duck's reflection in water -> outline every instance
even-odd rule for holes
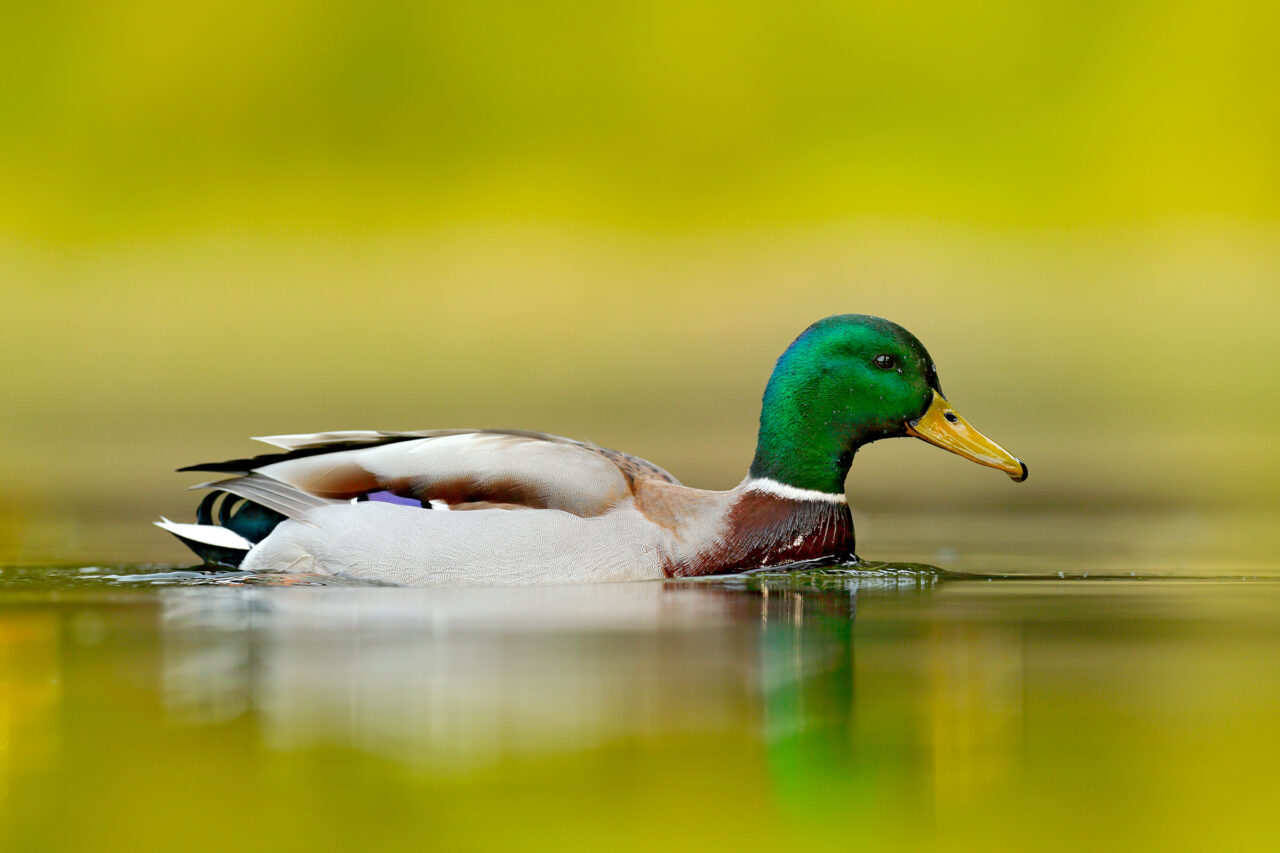
[[[762,590],[759,674],[765,748],[774,788],[781,804],[811,824],[846,821],[854,808],[867,813],[900,811],[906,802],[919,829],[948,819],[1006,787],[1020,772],[1024,683],[1023,639],[1018,629],[994,613],[977,620],[958,620],[932,595],[922,607],[912,606],[935,586],[865,581],[836,596],[828,585],[800,585]],[[844,803],[840,810],[815,809],[815,803]]]
[[[438,766],[464,766],[525,752],[587,748],[615,738],[689,733],[750,725],[757,623],[748,597],[709,586],[638,583],[576,587],[407,589],[171,589],[164,598],[165,696],[172,717],[191,722],[215,722],[246,712],[254,716],[268,745],[284,748],[329,744],[351,746],[403,760]]]
[[[275,749],[344,746],[434,770],[459,770],[536,754],[699,735],[725,735],[760,744],[780,794],[847,791],[891,783],[875,770],[886,749],[896,750],[896,769],[917,777],[930,754],[950,757],[935,773],[954,773],[974,716],[972,686],[992,683],[981,671],[953,679],[959,670],[985,667],[965,653],[973,643],[926,621],[874,619],[860,631],[862,666],[855,668],[854,620],[859,597],[891,603],[929,595],[935,581],[918,578],[807,582],[779,577],[696,582],[611,584],[529,588],[172,588],[164,600],[164,689],[170,717],[190,723],[219,722],[242,715],[254,721],[264,742]],[[903,766],[903,748],[922,759]]]

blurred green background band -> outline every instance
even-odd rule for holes
[[[879,313],[906,325],[930,347],[949,398],[973,424],[1029,462],[1033,476],[1024,488],[911,441],[866,449],[849,478],[856,510],[1178,511],[1272,506],[1276,500],[1280,290],[1280,8],[1271,3],[900,4],[462,3],[85,3],[6,4],[0,29],[0,558],[48,558],[72,540],[98,548],[90,524],[190,513],[175,466],[252,451],[246,436],[343,428],[522,427],[581,437],[648,456],[693,486],[729,487],[746,473],[761,391],[775,357],[806,324],[833,312]],[[184,552],[155,535],[128,555],[178,560]]]

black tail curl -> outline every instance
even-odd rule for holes
[[[255,544],[265,539],[286,516],[280,513],[224,491],[212,491],[206,495],[197,508],[197,522],[202,525],[215,525],[227,528]],[[179,536],[182,541],[207,564],[236,568],[243,560],[247,552],[239,549],[216,546]]]

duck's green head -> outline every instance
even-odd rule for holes
[[[765,478],[797,488],[841,495],[853,455],[860,446],[884,438],[912,435],[987,466],[1003,470],[1019,483],[1027,477],[1027,466],[967,424],[944,399],[933,360],[919,340],[904,328],[881,318],[864,315],[838,315],[825,318],[806,329],[780,357],[765,390],[757,450],[750,472],[752,478]]]

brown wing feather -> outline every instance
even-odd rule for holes
[[[436,430],[419,432],[334,434],[283,437],[294,449],[230,462],[196,466],[189,470],[220,470],[270,478],[324,499],[346,499],[383,490],[422,501],[444,501],[452,506],[497,505],[526,508],[559,509],[586,517],[602,513],[634,493],[636,482],[649,479],[678,484],[669,473],[638,457],[553,435],[513,430]]]

